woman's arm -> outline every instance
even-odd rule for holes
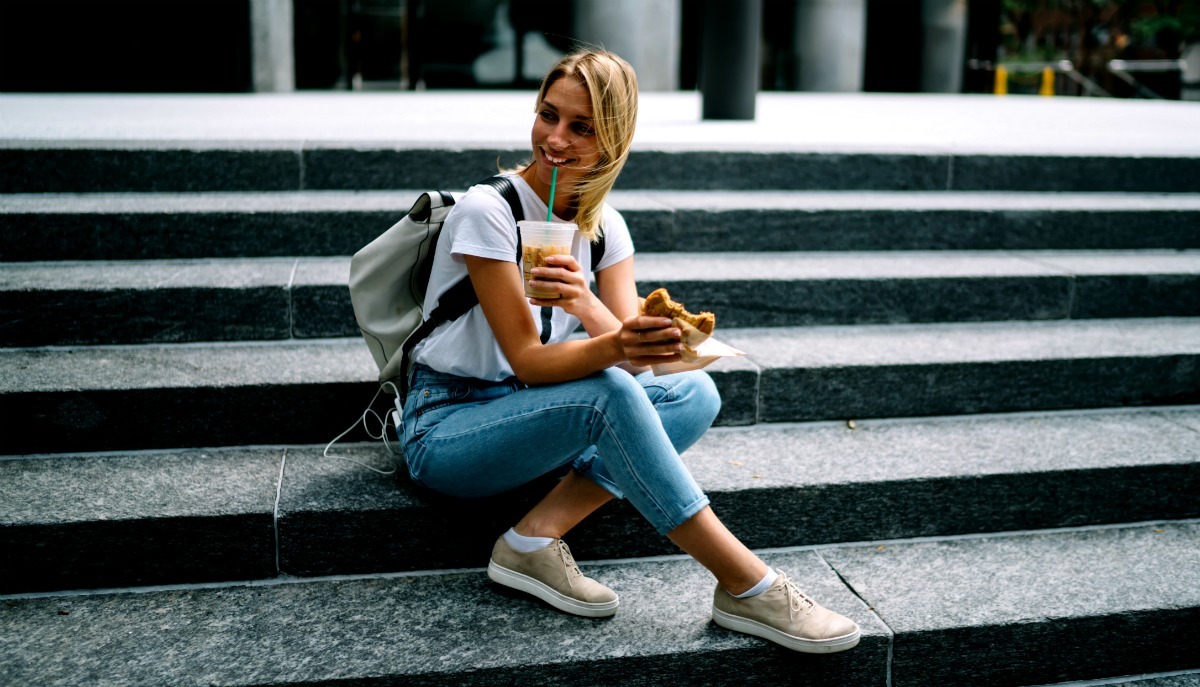
[[[559,304],[581,320],[590,337],[595,337],[622,327],[625,321],[637,316],[640,310],[634,275],[634,258],[632,255],[596,273],[599,300],[591,293],[573,256],[552,257],[551,260],[563,263],[563,268],[545,272],[562,281],[563,287],[557,289],[564,295],[561,301],[535,302],[540,305]],[[679,359],[672,350],[669,359],[648,350],[630,351],[630,358],[637,358],[618,365],[632,374],[638,374],[653,364],[673,362]],[[649,328],[643,321],[637,320],[629,326],[640,330],[638,334],[639,342],[672,342],[680,337],[679,330],[671,325],[668,331],[657,331],[662,328],[656,325]],[[538,288],[546,288],[551,284],[539,281]]]
[[[466,265],[484,314],[503,352],[518,378],[530,385],[554,383],[578,379],[600,370],[631,361],[645,366],[647,358],[660,362],[678,361],[679,331],[673,328],[668,318],[636,316],[636,292],[633,293],[633,315],[624,319],[617,327],[590,338],[545,345],[540,343],[536,324],[526,301],[520,270],[516,263],[466,255]],[[627,309],[628,293],[616,301],[619,308]],[[632,291],[632,262],[630,258],[628,288]]]
[[[596,273],[596,278],[600,299],[610,316],[611,326],[620,327],[623,321],[639,313],[639,302],[634,275],[634,257],[629,257]],[[619,365],[633,375],[646,370],[649,363],[642,361],[639,366],[627,361]],[[655,358],[652,363],[663,363],[672,362],[678,358],[660,359]],[[677,330],[672,329],[674,336],[679,337]]]

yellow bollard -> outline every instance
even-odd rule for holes
[[[1042,74],[1041,85],[1039,91],[1039,95],[1044,96],[1054,96],[1055,94],[1054,82],[1055,78],[1054,69],[1047,67],[1043,69]]]
[[[1005,67],[997,65],[995,68],[994,83],[994,95],[1006,95],[1008,92],[1008,73]]]

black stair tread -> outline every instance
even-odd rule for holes
[[[1005,360],[1045,360],[1200,354],[1200,318],[1153,318],[1073,321],[958,323],[726,329],[717,338],[748,353],[747,357],[717,361],[715,371],[728,366],[740,368],[747,362],[766,368],[860,367],[877,365],[987,362]],[[0,349],[0,360],[10,372],[0,382],[0,393],[97,389],[195,387],[371,381],[377,376],[369,354],[361,340],[347,338],[235,343]]]
[[[649,681],[695,676],[698,683],[746,679],[786,679],[800,669],[813,684],[1032,684],[1193,667],[1200,588],[1194,579],[1200,548],[1200,523],[1166,522],[1146,525],[928,541],[902,541],[764,554],[767,563],[784,569],[820,602],[853,618],[863,627],[863,641],[850,652],[824,657],[800,656],[714,626],[708,619],[712,578],[690,559],[644,560],[583,566],[586,572],[621,593],[623,606],[613,619],[599,622],[560,614],[524,596],[497,592],[482,570],[269,584],[4,599],[10,649],[0,656],[0,668],[17,682],[289,685],[330,680],[409,681],[413,684],[480,684],[540,681],[552,676],[579,684],[602,684],[636,672]]]
[[[380,444],[338,444],[324,457],[321,446],[277,447],[44,455],[0,460],[0,534],[11,554],[1,566],[6,580],[0,592],[130,584],[136,579],[161,582],[231,579],[251,550],[260,558],[259,574],[284,573],[306,576],[456,566],[472,564],[467,547],[483,548],[548,488],[546,483],[480,502],[449,502],[433,497],[411,484],[400,459],[392,459]],[[1024,413],[956,418],[761,425],[746,428],[714,428],[683,456],[701,486],[733,531],[755,548],[1200,516],[1193,494],[1200,487],[1200,408]],[[587,557],[615,558],[672,553],[670,542],[655,535],[626,503],[614,503],[582,526],[576,552]],[[191,543],[203,539],[208,563],[204,577],[189,564],[202,552],[192,552]],[[854,517],[830,522],[823,515],[853,505]],[[398,462],[400,474],[380,475]]]

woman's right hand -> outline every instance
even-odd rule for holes
[[[625,356],[631,364],[640,367],[680,361],[679,353],[682,349],[681,332],[669,318],[641,315],[635,315],[623,320],[618,339]]]

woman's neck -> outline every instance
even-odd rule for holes
[[[554,215],[567,220],[574,219],[578,210],[570,190],[564,188],[560,185],[556,190],[555,195],[556,203],[552,211]],[[517,174],[548,207],[550,191],[549,187],[541,184],[532,165],[522,170]]]

